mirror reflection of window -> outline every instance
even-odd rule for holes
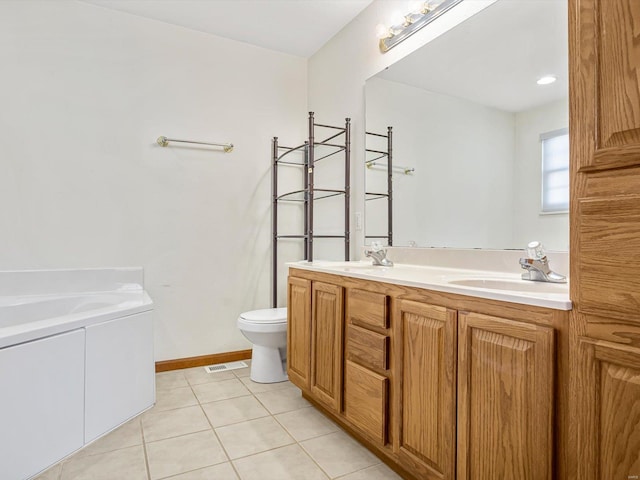
[[[544,133],[540,137],[542,148],[542,213],[566,213],[569,208],[569,140],[568,129],[562,129],[556,131]]]

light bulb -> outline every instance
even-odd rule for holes
[[[408,11],[410,15],[413,15],[422,13],[424,6],[425,2],[420,0],[413,0],[408,3]]]
[[[390,19],[390,24],[392,27],[398,27],[404,25],[405,21],[405,16],[399,11],[394,11],[391,16]]]
[[[547,85],[553,83],[558,79],[555,75],[546,75],[544,76],[539,78],[536,83],[539,85]]]
[[[378,39],[382,39],[388,37],[389,33],[389,29],[383,24],[378,24],[376,27],[376,36]]]
[[[438,7],[439,7],[442,2],[439,0],[430,0],[425,3],[425,10],[428,12],[432,11]]]

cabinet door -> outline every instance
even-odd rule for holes
[[[579,426],[577,443],[580,447],[580,457],[582,461],[577,467],[577,478],[586,479],[631,479],[640,477],[640,349],[603,341],[580,338],[578,347],[576,381],[580,383],[582,395],[577,398],[576,408],[585,419]]]
[[[554,356],[554,333],[552,328],[472,313],[459,312],[458,416],[458,479],[463,480],[519,479],[542,480],[552,478],[552,460],[553,440],[552,431]]]
[[[342,339],[343,325],[343,288],[338,286],[319,282],[312,282],[312,307],[311,378],[311,391],[315,398],[337,412],[340,408],[341,396]]]
[[[153,333],[152,312],[145,312],[86,327],[85,439],[87,443],[97,438],[153,405],[155,398],[155,371],[153,347]]]
[[[288,283],[287,307],[288,305],[287,354],[288,374],[290,381],[302,389],[308,390],[310,385],[311,347],[311,281],[289,276]]]
[[[420,478],[429,479],[453,479],[455,474],[456,358],[456,312],[445,308],[406,300],[396,300],[393,321],[395,344],[395,389],[396,394],[395,413],[394,450],[403,464]]]

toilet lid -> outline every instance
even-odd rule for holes
[[[276,308],[256,310],[247,312],[240,314],[240,318],[250,322],[259,323],[279,323],[286,322],[287,318],[287,311],[286,306],[282,308]]]

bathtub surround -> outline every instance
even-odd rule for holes
[[[0,182],[0,203],[11,206],[0,217],[0,265],[2,269],[90,267],[109,265],[142,265],[145,269],[145,285],[155,303],[155,348],[157,361],[248,349],[250,345],[235,327],[239,312],[270,306],[270,138],[277,133],[285,141],[304,137],[307,117],[306,59],[75,1],[48,1],[3,1],[0,9],[0,56],[3,66],[0,127],[3,152]],[[155,143],[159,135],[196,140],[230,142],[236,147],[230,154],[210,147],[198,148],[176,145],[164,148]]]
[[[0,285],[5,295],[0,296],[0,384],[3,392],[0,396],[0,423],[5,434],[0,436],[0,462],[2,478],[21,479],[28,478],[105,434],[155,404],[152,302],[143,287],[143,273],[141,268],[91,269],[81,270],[0,272]]]

